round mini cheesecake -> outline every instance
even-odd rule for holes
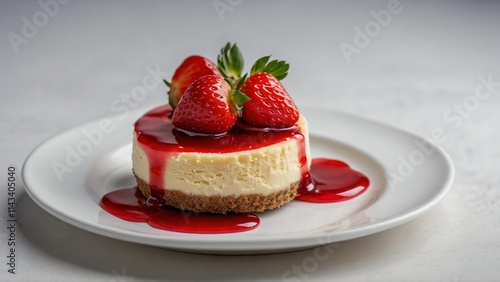
[[[225,213],[259,212],[279,207],[291,201],[296,197],[298,188],[308,171],[310,163],[309,150],[309,139],[306,119],[302,116],[293,127],[285,129],[270,129],[254,128],[238,123],[227,133],[216,135],[193,134],[173,127],[171,117],[173,109],[166,105],[151,110],[136,121],[134,128],[133,153],[133,169],[139,189],[146,196],[179,209],[196,212]]]

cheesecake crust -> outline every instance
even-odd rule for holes
[[[197,212],[203,212],[223,214],[231,212],[238,213],[259,212],[280,207],[285,204],[291,201],[296,197],[299,185],[299,181],[292,184],[287,188],[269,195],[253,194],[234,196],[218,196],[190,195],[181,191],[169,190],[165,190],[163,196],[163,203],[182,210]],[[135,175],[138,187],[144,196],[149,197],[151,193],[150,185]]]

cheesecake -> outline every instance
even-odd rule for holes
[[[168,87],[169,104],[157,107],[146,113],[135,122],[133,138],[133,170],[139,190],[148,198],[145,205],[154,206],[169,205],[184,211],[215,213],[244,213],[259,212],[280,207],[295,198],[302,183],[306,183],[310,164],[307,122],[280,81],[287,76],[289,64],[281,60],[270,60],[270,56],[264,56],[256,61],[249,72],[243,75],[243,57],[237,45],[228,42],[217,57],[217,64],[202,56],[193,55],[185,59],[176,70],[170,82],[163,80]]]
[[[286,128],[267,128],[255,127],[238,121],[228,132],[214,135],[199,134],[183,130],[174,126],[172,122],[173,109],[168,105],[163,105],[149,111],[137,120],[134,126],[132,160],[133,170],[140,192],[154,201],[186,211],[216,213],[235,213],[260,212],[279,207],[295,199],[300,184],[308,172],[310,163],[309,137],[306,119],[302,115],[293,126]]]

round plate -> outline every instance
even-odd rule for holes
[[[303,249],[364,236],[385,230],[407,222],[417,217],[437,203],[451,186],[454,175],[453,163],[443,150],[428,140],[389,126],[345,113],[319,108],[301,108],[301,112],[309,121],[312,158],[325,157],[341,160],[370,177],[370,186],[366,192],[354,199],[340,203],[318,204],[295,201],[277,209],[259,214],[261,225],[253,231],[240,233],[210,235],[177,233],[155,229],[144,223],[127,222],[108,214],[99,207],[99,200],[108,191],[135,186],[131,163],[131,145],[133,124],[147,109],[140,110],[87,123],[64,132],[42,143],[30,155],[23,166],[23,177],[27,192],[37,204],[50,213],[64,221],[83,229],[105,236],[127,241],[184,251],[203,253],[242,254],[271,253]]]

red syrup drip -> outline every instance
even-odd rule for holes
[[[122,189],[108,193],[102,199],[100,203],[101,207],[109,213],[124,220],[134,222],[146,222],[154,228],[176,232],[202,234],[213,234],[232,233],[248,231],[255,229],[260,224],[260,220],[258,216],[252,213],[224,214],[224,215],[204,213],[195,213],[183,211],[170,207],[161,205],[158,201],[156,204],[148,203],[152,200],[147,198],[135,187],[131,188]]]
[[[327,203],[338,202],[348,200],[358,196],[367,190],[369,183],[369,179],[362,173],[352,169],[349,165],[341,161],[331,159],[319,158],[312,160],[311,166],[309,172],[305,175],[299,188],[298,195],[295,199],[301,201],[319,203]]]

